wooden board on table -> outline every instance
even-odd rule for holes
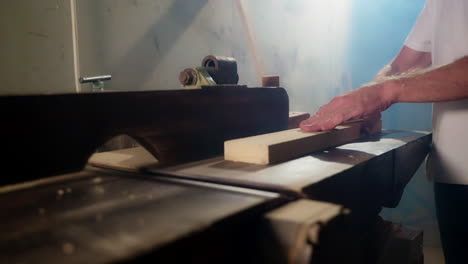
[[[276,163],[293,159],[309,153],[344,144],[361,138],[361,130],[364,122],[354,122],[340,126],[330,131],[322,132],[304,132],[299,129],[293,129],[250,137],[226,141],[224,147],[225,160],[265,165]],[[375,134],[381,132],[381,123],[379,120],[372,128],[369,134]]]

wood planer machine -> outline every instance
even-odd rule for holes
[[[284,88],[251,88],[235,84],[216,84],[185,90],[20,96],[1,96],[0,101],[4,158],[0,180],[0,263],[143,263],[160,261],[177,263],[422,263],[421,231],[408,229],[383,221],[378,215],[382,207],[396,207],[407,184],[430,149],[431,133],[385,130],[380,133],[337,146],[301,155],[292,159],[271,164],[254,164],[224,160],[223,147],[225,141],[288,129],[289,111],[288,96]],[[137,141],[142,147],[94,154],[96,149],[117,135],[127,135]],[[182,76],[180,80],[186,82],[191,78]],[[141,159],[150,160],[142,165]]]

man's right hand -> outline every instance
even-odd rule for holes
[[[328,131],[349,120],[364,118],[365,119],[372,116],[378,116],[383,111],[387,109],[393,102],[391,90],[391,82],[385,82],[383,83],[367,85],[346,94],[341,95],[334,98],[327,104],[321,107],[317,113],[308,119],[301,122],[300,127],[303,131],[309,132],[322,131]]]
[[[392,80],[385,81],[386,77],[413,69],[418,68],[425,68],[431,65],[431,53],[417,51],[403,45],[403,47],[392,63],[380,71],[376,78],[377,83],[366,85],[360,88],[334,98],[327,104],[320,108],[316,114],[300,124],[301,130],[310,132],[330,130],[346,121],[354,119],[365,118],[378,115],[396,101],[395,100],[392,89]]]

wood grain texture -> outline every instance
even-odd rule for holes
[[[304,120],[308,119],[310,116],[310,114],[306,112],[290,112],[289,115],[289,120],[288,127],[289,129],[298,128],[301,122]]]
[[[321,150],[346,143],[360,138],[361,134],[361,130],[364,126],[364,122],[354,122],[346,125],[339,126],[333,130],[324,132],[314,132],[312,133],[304,132],[299,129],[293,129],[256,136],[227,141],[225,143],[225,160],[265,165],[272,164],[293,159],[301,156],[305,154]],[[380,126],[373,126],[373,134],[380,131]]]

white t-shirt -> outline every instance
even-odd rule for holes
[[[468,55],[468,0],[427,0],[426,4],[405,44],[414,50],[432,53],[432,62],[435,67],[447,64]],[[468,99],[456,101],[433,103],[433,137],[434,147],[428,162],[428,172],[437,182],[468,185]]]

